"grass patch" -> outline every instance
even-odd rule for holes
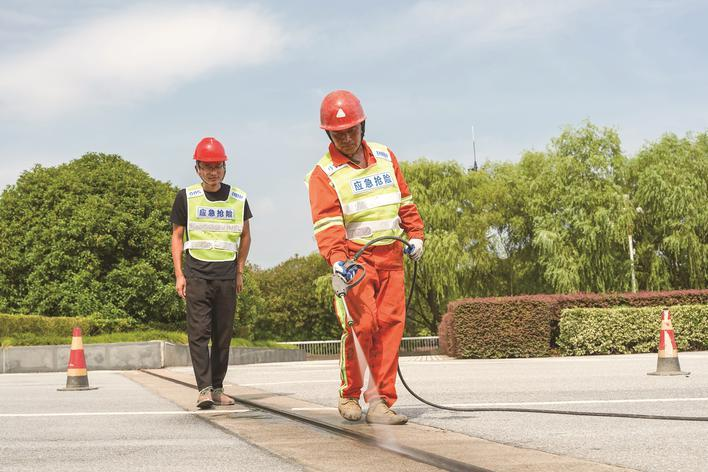
[[[185,332],[160,330],[145,330],[141,331],[102,334],[82,337],[84,344],[131,342],[141,342],[157,340],[161,340],[179,344],[187,344],[187,336]],[[70,345],[72,340],[71,336],[42,335],[31,333],[19,333],[11,336],[5,336],[0,339],[1,347],[18,346],[55,345]],[[231,347],[255,347],[289,349],[296,349],[296,346],[279,344],[274,341],[252,341],[241,338],[232,338]]]

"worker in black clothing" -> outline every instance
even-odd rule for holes
[[[199,393],[197,405],[201,409],[210,408],[214,405],[232,405],[235,401],[224,394],[223,383],[228,367],[230,343],[232,337],[237,294],[243,289],[243,274],[251,242],[249,220],[252,216],[244,190],[223,183],[227,157],[221,143],[213,137],[201,139],[195,150],[195,169],[202,182],[179,191],[173,205],[171,217],[172,227],[171,249],[176,281],[176,292],[186,301],[189,348]],[[209,340],[213,344],[209,353]]]

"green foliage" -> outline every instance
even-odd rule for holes
[[[583,128],[565,130],[553,141],[547,153],[528,156],[537,168],[529,181],[528,214],[532,221],[532,243],[537,252],[544,279],[556,293],[621,291],[630,289],[629,265],[626,261],[627,230],[631,223],[633,214],[626,206],[622,181],[627,160],[621,153],[619,137],[615,131],[607,128],[601,130],[588,122]]]
[[[80,327],[84,335],[93,335],[138,329],[138,325],[133,319],[127,318],[68,317],[12,314],[0,314],[0,337],[6,337],[24,335],[67,337],[71,338],[73,327]]]
[[[532,182],[539,177],[543,156],[537,153],[527,153],[519,164],[504,163],[487,165],[480,171],[489,175],[488,183],[480,195],[480,206],[479,213],[486,216],[488,227],[485,237],[489,255],[487,264],[490,268],[475,289],[466,291],[468,296],[514,295],[520,293],[545,293],[553,291],[550,284],[543,279],[543,268],[539,263],[539,249],[532,244],[534,233],[534,220],[531,214],[531,202],[533,201]]]
[[[566,129],[551,145],[546,153],[526,152],[519,164],[486,165],[479,172],[469,172],[454,162],[438,163],[423,160],[401,165],[426,226],[426,253],[421,266],[413,320],[419,333],[423,327],[434,333],[448,302],[461,296],[482,296],[521,293],[629,290],[629,266],[626,255],[627,233],[633,213],[628,210],[624,187],[626,159],[622,154],[617,133],[588,123],[577,129]]]
[[[180,331],[171,331],[148,329],[129,332],[120,332],[83,336],[83,344],[130,342],[142,342],[159,340],[171,342],[177,344],[188,344],[187,333]],[[25,333],[19,333],[11,336],[0,336],[0,343],[1,347],[18,346],[49,345],[64,345],[71,344],[72,336],[64,336],[47,334]],[[297,349],[297,346],[280,344],[274,341],[253,341],[241,338],[232,338],[231,347],[267,348],[288,349]]]
[[[476,181],[480,176],[467,171],[455,162],[440,163],[421,159],[411,163],[402,163],[401,166],[419,211],[426,225],[425,257],[419,265],[414,303],[408,314],[408,331],[413,334],[436,333],[438,324],[448,302],[462,294],[465,286],[484,270],[484,247],[474,243],[484,238],[485,226],[477,220],[475,210],[475,197]],[[412,264],[406,263],[407,283],[410,284]]]
[[[624,157],[617,131],[587,123],[563,131],[543,152],[526,151],[519,162],[488,164],[473,172],[454,162],[434,162],[424,159],[400,164],[426,225],[426,252],[419,269],[414,303],[409,314],[407,334],[435,334],[450,301],[463,297],[487,297],[522,294],[590,292],[607,293],[631,290],[628,234],[632,234],[636,252],[636,272],[640,290],[704,289],[708,280],[708,132],[680,138],[670,134],[646,146],[633,158]],[[93,153],[54,168],[33,167],[0,194],[0,312],[33,313],[123,320],[128,318],[153,325],[175,326],[184,320],[184,303],[175,295],[169,244],[169,213],[177,188],[154,179],[119,156]],[[251,339],[305,340],[338,338],[339,328],[333,312],[328,266],[316,255],[292,258],[272,269],[247,268],[244,291],[239,296],[235,335]],[[560,312],[544,313],[521,331],[512,325],[532,315],[510,312],[498,322],[523,339],[527,329],[543,329],[545,334],[529,334],[539,345],[522,347],[498,339],[465,355],[530,355],[541,350],[541,339],[554,341]],[[458,344],[457,326],[467,332],[470,328],[451,315],[444,327],[450,345]],[[410,289],[412,263],[406,262],[407,284]]]
[[[602,308],[579,308],[569,309],[561,311],[559,346],[564,355],[616,354],[657,352],[662,306],[642,308],[622,307],[608,309]],[[676,340],[679,350],[708,350],[708,305],[684,305],[669,307]]]
[[[106,318],[133,318],[140,321],[175,321],[183,318],[183,305],[174,292],[169,244],[170,233],[169,214],[176,189],[169,184],[157,181],[134,165],[115,155],[90,153],[70,163],[51,168],[37,166],[21,175],[15,185],[7,187],[0,197],[0,252],[4,256],[0,268],[0,309],[7,312],[78,316],[95,315]]]
[[[472,302],[458,305],[454,311],[454,336],[455,354],[459,357],[470,358],[533,357],[549,355],[549,341],[550,311],[545,300],[510,299],[499,303]]]
[[[267,310],[266,301],[258,281],[257,276],[258,269],[248,264],[244,273],[244,289],[239,293],[234,324],[234,332],[235,336],[252,340],[256,338],[265,339],[256,330],[255,325],[260,317],[262,317]]]
[[[83,344],[113,343],[124,342],[141,342],[157,340],[162,340],[174,343],[187,344],[187,335],[182,332],[174,332],[158,330],[144,330],[144,331],[108,333],[104,334],[82,336]],[[3,347],[12,346],[57,345],[67,345],[72,343],[72,336],[46,334],[24,333],[20,333],[14,335],[0,338]]]
[[[706,203],[708,192],[708,133],[701,133],[694,138],[690,136],[681,139],[672,134],[665,135],[660,141],[646,146],[630,164],[630,183],[633,205],[641,209],[637,216],[635,232],[639,286],[654,290],[672,288],[704,288],[708,280],[708,207]]]
[[[263,309],[253,321],[253,335],[255,339],[277,339],[285,341],[328,339],[337,338],[340,334],[340,328],[333,311],[331,294],[326,305],[321,292],[317,292],[316,281],[321,275],[329,273],[329,267],[318,254],[314,253],[304,257],[296,256],[269,270],[253,271],[264,299]]]
[[[442,326],[446,353],[457,357],[478,358],[531,357],[553,354],[556,350],[559,333],[558,328],[562,310],[575,307],[594,308],[606,308],[622,306],[643,307],[708,304],[708,290],[690,290],[684,291],[627,293],[552,295],[529,295],[509,297],[465,299],[451,303]]]
[[[426,252],[421,267],[423,289],[417,294],[416,315],[439,321],[440,307],[459,296],[495,296],[519,293],[623,292],[631,289],[631,266],[629,255],[628,235],[632,234],[636,249],[639,289],[705,288],[708,276],[708,137],[706,133],[681,139],[668,134],[659,143],[648,145],[635,159],[628,159],[622,154],[620,141],[616,131],[586,123],[578,128],[566,128],[545,152],[526,152],[518,164],[505,163],[486,165],[476,173],[467,172],[455,163],[432,163],[423,159],[403,166],[425,223],[429,247],[433,247],[442,230],[445,236],[455,234],[459,243],[444,245],[444,252]],[[451,320],[442,327],[446,341],[454,344],[453,324]]]

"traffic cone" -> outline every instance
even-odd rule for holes
[[[662,376],[677,375],[689,376],[690,372],[682,372],[680,366],[678,356],[678,352],[671,320],[671,316],[668,308],[664,308],[662,312],[662,318],[659,345],[657,368],[656,372],[649,372],[648,375],[658,375]]]
[[[67,371],[67,378],[66,387],[57,389],[61,391],[93,390],[98,388],[89,386],[81,332],[80,327],[74,327],[72,334],[72,341]]]

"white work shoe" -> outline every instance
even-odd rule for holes
[[[407,423],[408,419],[405,415],[399,414],[389,408],[387,404],[382,399],[376,399],[371,402],[366,417],[366,423],[393,425],[402,425]]]
[[[358,400],[353,398],[341,398],[340,396],[338,404],[338,410],[341,416],[345,419],[349,421],[360,421],[362,414],[362,410]]]

